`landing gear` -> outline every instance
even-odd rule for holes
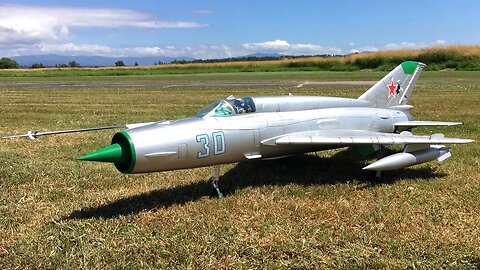
[[[381,145],[379,145],[378,156],[377,160],[383,159],[384,155],[385,146]],[[382,181],[382,171],[372,171],[375,172],[374,177],[372,173],[372,175],[376,181]]]
[[[383,176],[382,171],[369,171],[367,175],[368,179],[373,182],[376,183],[381,183],[383,180]]]
[[[212,180],[212,184],[217,193],[219,198],[223,198],[224,197],[218,186],[218,182],[220,174],[220,165],[215,165],[213,169],[213,175],[211,179]]]

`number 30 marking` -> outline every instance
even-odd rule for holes
[[[214,155],[220,155],[225,153],[225,138],[224,133],[223,131],[219,131],[217,132],[213,132],[212,134],[214,149],[213,148]],[[209,156],[210,156],[210,139],[208,135],[206,134],[196,135],[196,141],[199,143],[203,143],[203,147],[205,148],[201,151],[197,153],[197,157],[200,158],[205,158]]]
[[[207,134],[196,135],[196,141],[199,142],[203,142],[204,146],[204,151],[202,151],[198,152],[197,157],[200,158],[204,158],[209,156],[210,154],[209,142],[209,138]]]

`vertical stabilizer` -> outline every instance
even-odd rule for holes
[[[377,108],[388,108],[393,106],[404,105],[408,103],[408,100],[411,96],[415,87],[415,84],[419,77],[422,71],[426,65],[422,63],[413,61],[405,61],[389,73],[382,79],[364,93],[358,99],[372,102]]]

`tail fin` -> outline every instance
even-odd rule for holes
[[[422,71],[426,65],[422,63],[413,61],[405,61],[389,73],[382,79],[364,93],[358,99],[372,102],[377,108],[387,108],[400,105],[405,105],[412,94],[416,82]]]

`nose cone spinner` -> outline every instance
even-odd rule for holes
[[[113,137],[111,145],[77,158],[77,160],[88,161],[93,161],[114,163],[118,170],[124,173],[129,173],[133,170],[135,163],[135,152],[134,147],[129,135],[123,131],[118,133]]]

